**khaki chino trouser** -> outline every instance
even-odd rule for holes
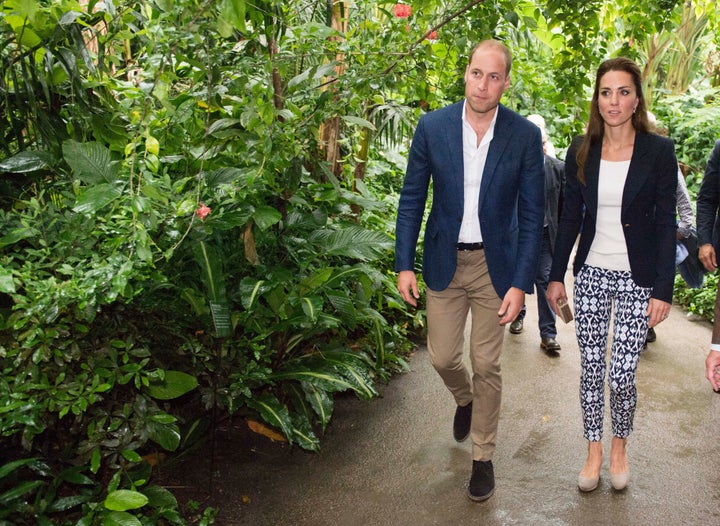
[[[459,251],[456,272],[449,286],[443,291],[427,290],[428,349],[431,362],[459,406],[473,402],[471,433],[473,460],[490,460],[494,452],[501,399],[501,376],[500,357],[503,345],[504,327],[499,324],[498,312],[502,303],[493,287],[487,267],[484,250]],[[471,314],[470,349],[470,361],[472,369],[472,379],[463,359],[464,345],[464,335],[468,310]]]

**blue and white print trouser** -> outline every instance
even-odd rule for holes
[[[584,424],[584,437],[590,441],[600,441],[602,437],[605,399],[606,353],[611,316],[613,312],[613,333],[608,380],[610,395],[610,411],[613,435],[619,438],[626,438],[632,432],[637,396],[635,377],[640,354],[645,343],[648,327],[647,310],[652,289],[638,286],[633,280],[630,271],[615,271],[584,265],[575,278],[574,291],[574,302],[576,322],[576,333],[581,356],[580,400]]]

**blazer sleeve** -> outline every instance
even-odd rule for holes
[[[395,271],[415,270],[415,259],[416,247],[423,218],[427,199],[431,172],[428,147],[425,128],[425,119],[423,116],[419,122],[412,140],[404,182],[399,201],[396,225],[396,244]]]
[[[713,231],[719,207],[720,187],[720,139],[715,144],[708,161],[697,199],[697,232],[699,245],[708,244],[713,244]]]
[[[562,195],[562,205],[558,225],[558,231],[556,236],[551,270],[549,280],[564,282],[564,278],[575,242],[580,232],[581,226],[583,220],[584,202],[581,190],[581,184],[577,178],[578,168],[576,157],[577,151],[583,137],[576,137],[571,144],[566,155],[564,167],[564,183]]]
[[[647,268],[656,268],[656,276],[653,285],[652,297],[672,304],[675,272],[676,273],[675,255],[677,238],[676,233],[676,214],[677,204],[678,166],[673,142],[668,138],[656,137],[659,144],[656,158],[658,163],[656,191],[654,207],[655,211],[655,238],[657,242],[657,248],[656,261],[650,261]],[[636,261],[647,259],[647,254],[628,254]],[[635,239],[632,248],[643,245]],[[631,253],[631,247],[627,248]]]

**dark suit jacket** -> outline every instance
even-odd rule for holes
[[[490,144],[480,188],[478,213],[490,277],[498,296],[502,298],[510,287],[516,287],[528,292],[532,291],[541,241],[544,199],[543,154],[539,128],[506,107],[499,105],[493,139]],[[425,115],[420,119],[412,142],[404,184],[400,197],[396,229],[396,271],[414,270],[415,251],[425,209],[429,186],[432,179],[432,205],[425,229],[423,256],[423,278],[431,290],[445,290],[455,274],[457,259],[457,244],[464,211],[464,187],[462,121],[463,101]]]
[[[545,190],[546,194],[545,215],[548,221],[548,226],[551,250],[554,250],[554,244],[557,233],[559,217],[562,206],[564,187],[565,162],[545,154]]]
[[[714,247],[716,254],[720,256],[720,219],[718,212],[720,205],[720,139],[715,144],[708,161],[696,202],[697,214],[697,225],[698,245],[711,243]]]
[[[675,270],[675,253],[677,165],[672,140],[657,135],[637,133],[632,156],[622,198],[621,219],[633,278],[638,286],[653,288],[652,297],[671,303],[672,299]],[[572,270],[576,276],[584,263],[594,239],[598,204],[598,182],[602,143],[591,147],[584,170],[586,185],[581,184],[577,178],[576,153],[582,139],[578,137],[573,142],[566,156],[566,179],[563,210],[561,215],[550,277],[550,281],[563,281],[569,258],[578,234],[582,230]]]

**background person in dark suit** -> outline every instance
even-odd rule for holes
[[[531,292],[536,271],[543,224],[544,194],[543,158],[540,129],[498,102],[509,85],[512,59],[509,50],[501,42],[486,40],[477,45],[470,55],[465,74],[465,100],[422,116],[415,131],[400,199],[396,227],[396,264],[399,291],[406,302],[416,306],[419,293],[414,269],[416,246],[424,215],[430,182],[433,186],[432,205],[424,232],[423,275],[427,288],[428,351],[431,361],[455,399],[457,405],[453,426],[454,439],[462,441],[471,434],[473,466],[468,491],[469,498],[479,501],[491,496],[495,487],[492,457],[494,452],[501,397],[500,357],[505,325],[514,320],[524,303],[525,292]],[[468,310],[472,315],[470,342],[471,375],[463,361],[464,331]]]
[[[544,117],[534,113],[527,118],[541,129],[544,155],[545,191],[546,196],[543,237],[537,272],[535,279],[535,290],[537,295],[538,325],[541,340],[540,347],[552,355],[562,350],[557,340],[556,317],[546,298],[546,294],[552,262],[552,257],[557,230],[559,214],[562,204],[562,196],[564,184],[564,162],[547,153],[549,144]],[[527,307],[523,306],[522,310],[510,325],[510,332],[514,334],[521,334]]]
[[[632,433],[637,396],[635,374],[648,329],[667,318],[671,305],[675,271],[677,162],[671,140],[649,132],[640,68],[631,60],[620,57],[604,61],[598,69],[586,135],[575,139],[567,152],[565,193],[547,296],[555,311],[559,313],[558,300],[567,300],[564,279],[570,255],[578,235],[580,236],[573,266],[576,332],[581,355],[580,397],[588,455],[578,479],[579,490],[592,491],[598,486],[603,454],[601,439],[603,432],[607,343],[611,319],[614,324],[608,380],[613,437],[610,454],[610,482],[616,490],[624,489],[630,480],[626,447],[627,437]]]
[[[720,139],[715,144],[708,161],[696,202],[697,214],[697,230],[699,249],[699,258],[705,269],[709,272],[713,272],[718,268],[717,256],[720,251],[720,217],[718,213],[720,209]],[[720,392],[720,288],[718,288],[715,301],[714,319],[710,350],[706,360],[706,377],[716,392]]]

